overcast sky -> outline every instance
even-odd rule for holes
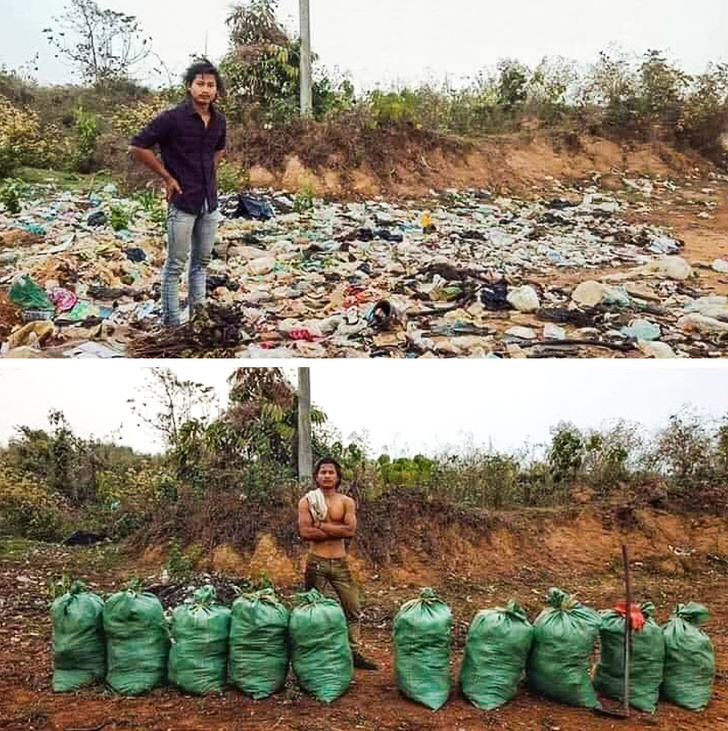
[[[620,418],[641,423],[649,430],[665,425],[668,417],[686,405],[715,420],[728,414],[728,372],[724,364],[702,363],[539,361],[534,362],[418,361],[366,361],[310,363],[313,399],[346,440],[353,432],[368,431],[372,450],[394,454],[437,453],[448,447],[458,449],[473,444],[509,451],[548,441],[550,428],[563,419],[583,428],[598,427]],[[146,380],[148,366],[136,361],[23,362],[22,366],[4,362],[0,368],[0,443],[6,444],[16,424],[46,429],[49,409],[62,409],[78,435],[108,437],[141,451],[158,451],[150,435],[139,429],[127,403]],[[226,379],[239,362],[203,360],[165,363],[179,375],[218,388],[221,407],[227,403]],[[296,368],[286,368],[295,379]]]
[[[400,81],[440,80],[449,75],[455,82],[508,56],[534,65],[544,56],[561,56],[584,63],[594,62],[599,51],[613,43],[640,54],[651,48],[665,50],[689,72],[702,71],[708,61],[728,60],[728,2],[721,0],[513,0],[507,2],[487,0],[450,0],[446,2],[430,0],[310,0],[313,46],[326,67],[350,73],[358,88]],[[100,0],[100,6],[136,15],[154,43],[154,49],[175,73],[182,71],[191,54],[206,51],[217,61],[227,48],[225,20],[231,3],[226,0],[177,0],[173,3],[156,0]],[[2,0],[3,21],[0,25],[0,63],[15,69],[40,52],[39,78],[44,82],[60,83],[71,79],[69,70],[55,61],[41,31],[69,0]],[[297,31],[299,0],[279,0],[279,17],[289,27]]]

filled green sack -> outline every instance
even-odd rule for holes
[[[543,610],[535,622],[532,648],[527,661],[527,677],[529,685],[535,691],[553,699],[572,705],[589,708],[600,708],[589,674],[591,653],[598,635],[601,621],[598,613],[576,601],[559,589],[551,588],[547,600],[550,606]]]
[[[68,692],[103,679],[106,673],[106,653],[103,626],[103,599],[88,590],[83,582],[75,581],[68,592],[54,601],[51,607],[53,660],[54,667],[53,680],[53,690],[57,692]]]
[[[169,647],[169,635],[162,605],[155,595],[132,588],[115,593],[107,600],[104,609],[103,620],[107,641],[107,672],[106,681],[111,688],[120,693],[128,695],[142,694],[165,682]]]
[[[342,695],[349,687],[353,678],[353,659],[349,643],[347,622],[343,609],[338,602],[323,595],[315,589],[296,594],[297,605],[291,613],[289,627],[292,667],[302,688],[319,700],[329,703]]]
[[[528,654],[532,644],[533,629],[524,610],[511,599],[506,607],[484,610],[477,613],[471,624],[467,635],[463,660],[460,673],[460,683],[463,693],[476,707],[486,710],[495,709],[512,699],[515,695],[524,670]]]
[[[397,687],[407,696],[435,711],[443,706],[449,697],[451,682],[451,672],[450,667],[451,647],[452,614],[450,609],[431,588],[423,588],[418,599],[409,601],[402,605],[394,620],[393,633],[395,656],[395,674]]]
[[[663,677],[665,650],[665,643],[662,630],[653,619],[654,606],[651,602],[638,605],[645,624],[638,630],[633,626],[630,659],[630,680],[629,693],[630,705],[637,709],[652,713],[656,710]],[[594,686],[597,691],[612,699],[624,701],[624,639],[626,624],[624,613],[616,610],[608,610],[601,613],[601,624],[600,633],[601,655],[594,679]]]
[[[268,697],[281,690],[285,683],[289,664],[289,647],[288,636],[289,612],[276,596],[273,589],[267,589],[238,597],[233,604],[229,640],[229,678],[234,685],[256,700]]]
[[[664,698],[678,705],[691,710],[704,710],[712,696],[715,673],[715,661],[714,650],[711,640],[697,625],[707,621],[710,615],[708,609],[700,604],[692,602],[685,605],[679,603],[663,629],[665,644],[665,664],[662,691]]]
[[[175,608],[171,622],[171,646],[169,654],[168,671],[169,681],[187,692],[199,695],[222,692],[226,683],[228,646],[230,627],[230,609],[216,603],[216,587],[206,586],[194,592],[192,603],[185,603]]]

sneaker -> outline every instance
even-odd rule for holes
[[[352,651],[354,667],[358,669],[369,670],[379,670],[379,665],[373,661],[369,659],[356,650]]]

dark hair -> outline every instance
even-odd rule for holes
[[[332,465],[335,469],[338,477],[337,486],[338,488],[341,483],[342,477],[342,470],[341,466],[338,461],[331,457],[325,456],[318,461],[315,466],[313,474],[315,480],[321,468],[325,465]]]
[[[225,83],[219,71],[213,64],[206,60],[202,60],[191,65],[186,71],[184,75],[184,80],[185,88],[188,90],[198,75],[211,75],[215,76],[217,87],[217,98],[223,98],[226,94],[226,90]]]

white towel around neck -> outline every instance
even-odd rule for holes
[[[328,514],[328,508],[323,491],[319,488],[314,490],[309,491],[306,495],[309,505],[309,511],[314,521],[324,521]]]

